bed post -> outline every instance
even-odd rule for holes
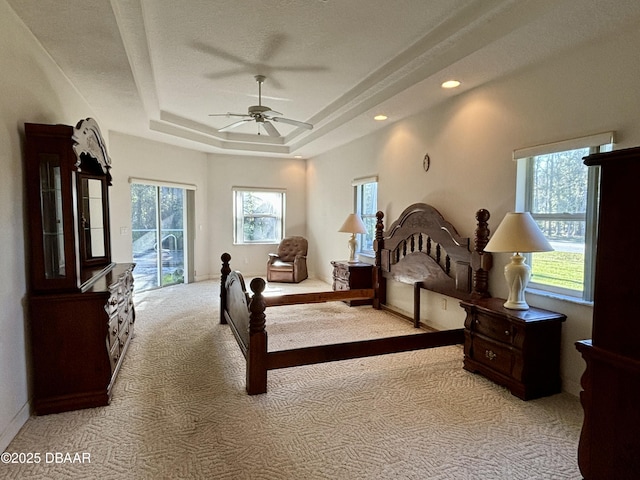
[[[252,280],[250,284],[250,288],[254,294],[249,304],[250,317],[249,324],[249,342],[247,355],[246,380],[246,387],[248,394],[252,395],[257,394],[266,393],[267,389],[267,333],[265,329],[266,317],[265,311],[266,307],[266,303],[262,293],[267,285],[262,278],[257,277]]]
[[[220,296],[220,324],[227,324],[225,314],[227,307],[227,300],[226,281],[228,276],[231,271],[229,264],[231,257],[229,253],[223,253],[221,257],[222,263],[221,273]]]
[[[384,246],[384,227],[383,220],[384,214],[381,210],[376,213],[377,220],[374,243],[375,257],[375,264],[373,270],[373,285],[374,291],[373,308],[377,309],[381,309],[381,305],[386,304],[386,279],[382,274],[382,270],[381,266],[382,262],[381,253]]]
[[[483,251],[489,240],[490,231],[488,227],[488,221],[490,217],[489,211],[485,209],[481,209],[476,212],[477,225],[474,242],[475,246],[472,256],[473,281],[472,298],[476,299],[490,296],[488,289],[488,273],[492,266],[492,257],[491,253]]]

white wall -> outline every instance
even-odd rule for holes
[[[260,157],[217,155],[211,154],[209,158],[208,180],[209,190],[207,222],[210,226],[209,259],[209,272],[212,277],[219,276],[221,267],[220,256],[226,252],[232,256],[231,265],[232,269],[239,270],[247,277],[256,275],[265,276],[268,253],[276,251],[277,245],[233,245],[233,202],[232,187],[247,187],[280,188],[286,190],[286,213],[285,232],[286,236],[299,235],[305,236],[307,231],[306,218],[306,160]]]
[[[24,123],[59,123],[74,125],[78,120],[95,115],[15,15],[4,0],[0,0],[0,93],[0,187],[0,243],[2,250],[0,257],[0,306],[0,394],[0,451],[3,451],[29,415],[28,399],[29,395],[26,310],[25,219],[23,187],[23,151]]]
[[[131,261],[132,256],[131,233],[131,212],[129,178],[135,178],[195,185],[195,250],[194,254],[196,281],[219,277],[221,267],[220,256],[225,252],[232,254],[232,267],[243,272],[247,276],[266,275],[266,263],[269,253],[275,251],[276,245],[253,245],[247,246],[233,245],[233,205],[232,186],[267,188],[281,188],[286,190],[286,213],[285,234],[290,235],[306,235],[306,229],[306,164],[305,160],[246,156],[214,155],[172,146],[110,131],[109,151],[112,162],[113,185],[110,190],[112,245],[113,261]]]
[[[475,229],[475,213],[480,207],[491,211],[490,228],[495,229],[505,214],[514,209],[516,166],[511,157],[514,149],[562,140],[612,130],[617,131],[616,149],[640,145],[640,90],[637,85],[640,74],[640,30],[634,29],[620,33],[616,39],[602,39],[539,65],[455,97],[431,110],[391,125],[381,132],[358,140],[310,160],[308,167],[308,230],[314,246],[312,258],[317,275],[327,280],[331,277],[330,260],[345,258],[346,238],[336,230],[352,207],[351,179],[372,174],[379,175],[379,207],[385,214],[386,225],[395,220],[405,207],[415,202],[425,202],[433,205],[456,226],[460,235],[472,237]],[[569,317],[563,328],[562,373],[564,389],[577,395],[584,364],[574,346],[574,341],[590,337],[592,309],[588,306],[530,295],[527,301],[532,305],[564,313]],[[438,325],[462,325],[464,314],[453,298],[448,301],[446,311],[441,308],[441,296],[426,291],[422,315]],[[502,272],[509,255],[494,255],[495,264],[490,276],[490,290],[494,296],[506,297],[508,293]],[[390,293],[390,303],[406,311],[412,311],[412,293],[409,286],[396,286]],[[426,152],[431,156],[431,169],[423,172],[422,161]],[[329,196],[324,191],[326,185],[334,185]]]
[[[112,259],[116,262],[132,261],[131,207],[130,178],[142,179],[195,186],[195,221],[197,226],[194,241],[194,268],[196,272],[196,280],[208,278],[208,233],[207,208],[208,185],[207,181],[208,161],[207,154],[115,132],[110,132],[109,152],[112,162],[112,186],[110,190],[110,212],[112,247]]]

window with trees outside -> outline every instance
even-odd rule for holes
[[[533,273],[528,287],[588,301],[593,299],[592,287],[595,270],[595,251],[597,231],[599,187],[599,168],[584,165],[583,158],[592,153],[611,150],[613,133],[607,133],[590,137],[517,151],[513,153],[518,162],[518,210],[529,211],[553,247],[555,251],[525,254]]]
[[[355,192],[355,212],[360,215],[367,230],[367,234],[357,234],[358,246],[358,253],[367,256],[374,256],[373,243],[375,236],[375,231],[377,207],[377,185],[378,187],[377,177],[366,177],[368,178],[357,179],[352,182]]]
[[[233,188],[234,200],[234,244],[252,244],[279,243],[284,235],[285,203],[285,190],[245,188]]]

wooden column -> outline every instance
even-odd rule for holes
[[[492,254],[484,251],[484,249],[489,240],[490,231],[488,227],[488,221],[490,217],[489,211],[485,209],[481,209],[476,212],[477,225],[474,242],[474,250],[471,257],[473,273],[472,286],[472,299],[491,297],[488,291],[488,275],[492,265]]]
[[[221,257],[222,263],[221,273],[220,294],[220,324],[228,324],[225,316],[225,312],[227,308],[227,300],[226,281],[228,276],[231,271],[229,263],[231,258],[230,254],[224,252]]]
[[[250,284],[250,288],[254,294],[249,304],[250,317],[249,328],[249,343],[247,355],[246,382],[246,386],[247,392],[251,395],[266,393],[267,389],[267,349],[268,345],[267,338],[267,333],[265,329],[266,317],[265,311],[266,307],[266,303],[262,293],[267,285],[262,278],[254,278]]]
[[[376,225],[376,229],[374,242],[375,258],[375,264],[373,270],[373,285],[374,291],[373,308],[377,309],[381,309],[381,305],[386,303],[386,279],[382,274],[381,261],[382,263],[381,254],[382,250],[384,247],[384,226],[383,222],[384,214],[382,211],[377,211],[376,216],[377,220]]]

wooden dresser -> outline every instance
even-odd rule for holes
[[[85,119],[75,126],[32,124],[25,124],[25,172],[29,236],[28,259],[29,269],[28,318],[33,386],[33,410],[36,415],[106,405],[110,402],[112,387],[132,337],[135,314],[133,304],[133,263],[116,264],[111,261],[108,188],[111,183],[110,160],[97,124],[92,119]]]
[[[36,414],[47,414],[76,409],[107,405],[110,401],[112,388],[132,336],[135,319],[133,304],[133,264],[117,264],[98,278],[85,292],[35,295],[29,297],[29,311],[33,361],[34,395],[33,407]]]
[[[640,224],[637,220],[640,203],[639,197],[633,193],[640,176],[640,147],[591,155],[585,158],[585,165],[600,169],[600,204],[594,296],[592,339],[575,344],[586,362],[586,369],[582,378],[581,402],[584,410],[584,421],[579,444],[578,461],[584,479],[637,479],[640,475],[640,354],[638,343],[640,336],[640,323],[634,313],[638,305],[638,272],[635,263],[640,235]]]
[[[333,278],[332,287],[334,291],[339,291],[357,289],[365,289],[372,288],[373,265],[361,262],[336,261],[332,261],[333,271]],[[371,304],[372,300],[353,300],[345,302],[351,306]]]
[[[461,305],[465,310],[467,315],[465,320],[464,369],[480,373],[499,384],[508,387],[512,394],[522,399],[527,400],[561,392],[560,363],[560,344],[562,323],[566,319],[565,315],[532,307],[527,310],[511,310],[503,307],[505,300],[498,298],[484,298],[473,301],[462,301]]]

